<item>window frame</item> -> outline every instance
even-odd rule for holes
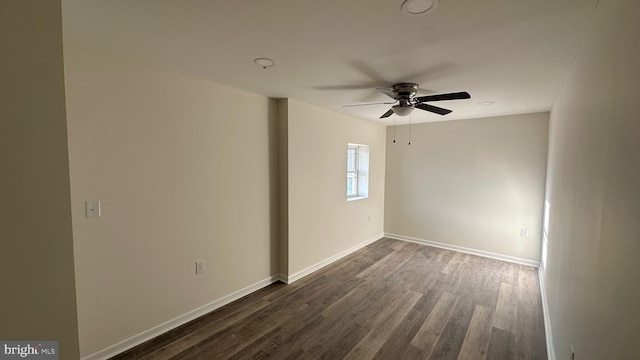
[[[347,146],[346,183],[346,200],[349,201],[364,199],[369,198],[369,178],[370,174],[369,163],[370,158],[369,153],[369,145],[353,143],[348,143]],[[352,170],[349,166],[353,160],[354,167]],[[351,192],[349,192],[350,181],[352,185]],[[355,154],[355,158],[350,158]]]
[[[347,153],[347,179],[348,183],[352,178],[352,191],[350,194],[348,191],[349,187],[347,184],[347,198],[355,198],[359,196],[358,185],[359,161],[358,160],[359,147],[354,144],[348,144]],[[349,170],[350,157],[354,156],[353,163],[354,165],[353,170]],[[352,174],[352,177],[348,176]]]

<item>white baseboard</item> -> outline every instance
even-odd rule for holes
[[[538,261],[505,255],[481,250],[443,243],[436,242],[428,240],[410,237],[391,233],[385,233],[385,237],[431,246],[465,253],[505,261],[530,266],[535,267],[539,267],[540,263]]]
[[[272,282],[278,282],[278,281],[282,282],[286,284],[288,283],[287,280],[287,276],[284,274],[280,273],[273,276],[274,281]]]
[[[550,319],[550,315],[548,306],[546,288],[544,282],[544,276],[542,268],[539,268],[538,271],[540,287],[542,303],[545,329],[546,344],[547,348],[548,360],[556,360],[555,351],[553,344],[552,332]]]
[[[158,325],[107,347],[82,357],[81,360],[104,360],[114,356],[143,343],[166,332],[208,313],[273,283],[279,281],[284,281],[285,277],[281,274],[277,274],[220,298],[175,318]]]
[[[330,264],[360,249],[384,237],[384,234],[379,234],[353,246],[339,253],[302,270],[280,280],[288,284],[289,284],[302,278],[305,276],[310,274],[325,266]]]

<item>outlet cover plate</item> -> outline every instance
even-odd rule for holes
[[[87,218],[94,217],[100,217],[101,215],[101,205],[100,200],[91,200],[85,202],[85,208],[86,216]]]

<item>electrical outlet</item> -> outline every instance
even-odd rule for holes
[[[100,200],[93,200],[89,201],[85,201],[85,214],[87,218],[92,217],[100,217],[101,215],[101,204]]]
[[[523,237],[528,237],[528,229],[526,228],[521,228],[520,236]]]
[[[200,260],[196,261],[196,274],[200,274],[205,272],[205,260]]]
[[[570,360],[575,360],[575,354],[572,344],[570,347],[571,352],[570,355]]]

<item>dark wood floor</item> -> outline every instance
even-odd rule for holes
[[[390,239],[382,239],[290,285],[279,283],[273,284],[118,356],[113,359],[362,359],[547,359],[541,301],[536,268]]]

